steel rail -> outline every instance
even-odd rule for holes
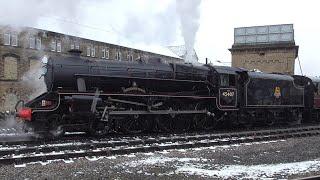
[[[51,144],[27,147],[0,148],[0,164],[18,164],[39,161],[62,159],[76,158],[90,156],[104,156],[117,155],[140,152],[149,152],[173,149],[183,149],[199,147],[203,147],[241,143],[265,141],[299,137],[317,136],[320,135],[320,126],[309,127],[285,129],[265,131],[222,134],[185,135],[152,138],[144,137],[138,138],[136,137],[104,140],[95,142],[85,143],[73,142],[75,143],[57,144]]]

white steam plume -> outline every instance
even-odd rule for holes
[[[37,63],[32,66],[30,70],[25,73],[22,78],[21,85],[22,87],[31,91],[28,95],[28,101],[33,99],[45,92],[46,92],[46,85],[44,81],[44,77],[42,77],[43,73],[42,68],[43,65],[41,61],[38,61]]]
[[[157,3],[150,3],[153,1],[149,1],[142,10],[146,15],[142,15],[141,12],[133,11],[125,13],[127,19],[121,33],[126,36],[126,38],[132,41],[137,42],[142,42],[146,44],[160,44],[164,46],[170,44],[176,40],[176,36],[178,27],[177,24],[178,24],[176,10],[176,6],[175,1],[169,1],[167,5],[160,10],[156,10],[153,6]]]
[[[45,92],[46,92],[46,87],[43,76],[41,77],[43,73],[42,68],[43,64],[39,61],[31,67],[31,69],[24,74],[21,81],[20,80],[19,84],[25,91],[26,95],[28,95],[25,100],[29,101],[40,95]],[[0,112],[0,129],[3,128],[14,128],[17,130],[22,130],[22,124],[18,122],[13,113],[13,112],[8,111],[4,113]]]
[[[194,62],[193,58],[192,58],[195,40],[196,34],[198,30],[199,26],[199,22],[200,14],[199,8],[201,3],[201,0],[176,0],[177,7],[177,11],[180,17],[182,34],[184,38],[186,50],[187,52],[185,59],[186,62],[196,63],[198,62]]]
[[[40,18],[47,17],[51,18],[58,17],[67,17],[80,18],[81,14],[79,9],[81,5],[82,0],[26,0],[11,0],[9,1],[2,1],[0,8],[0,24],[3,25],[17,26],[18,27],[22,26],[35,27],[39,22]],[[60,23],[56,25],[66,30],[69,28],[74,28],[74,25],[66,23]]]

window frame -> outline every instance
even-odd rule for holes
[[[37,37],[36,40],[36,48],[37,50],[41,50],[42,46],[42,42],[41,37]]]
[[[16,33],[12,33],[11,36],[11,46],[17,47],[18,45],[18,35]]]
[[[121,55],[121,51],[119,50],[117,53],[117,60],[122,61]]]
[[[56,39],[52,39],[51,44],[51,50],[52,52],[56,52],[57,48],[57,40]]]
[[[91,56],[91,46],[87,46],[87,51],[86,56],[89,57]]]
[[[219,75],[219,82],[220,86],[225,87],[229,87],[229,76],[230,75],[226,74],[223,73]]]
[[[220,75],[219,73],[219,85],[223,87],[236,87],[237,81],[236,83],[237,79],[236,81],[236,75],[232,74],[221,73]],[[222,77],[224,77],[224,80],[228,80],[222,83]]]
[[[80,43],[78,41],[74,40],[75,41],[71,41],[70,45],[70,49],[75,49],[80,50]]]
[[[11,44],[11,34],[9,32],[5,32],[4,35],[4,40],[3,44],[7,46],[10,46]]]
[[[56,46],[56,51],[60,53],[61,51],[62,53],[62,43],[59,39],[56,44],[57,48]]]
[[[36,38],[34,36],[30,36],[29,39],[29,48],[31,49],[35,49],[36,47]]]
[[[104,48],[103,47],[101,51],[102,53],[102,58],[105,59],[106,57],[106,49]]]
[[[110,53],[109,48],[106,48],[106,52],[105,50],[106,54],[106,55],[105,59],[109,59],[110,57]]]
[[[96,48],[93,46],[92,45],[91,52],[91,57],[96,57]]]

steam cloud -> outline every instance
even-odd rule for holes
[[[45,92],[46,92],[46,85],[42,76],[43,72],[42,71],[42,67],[43,65],[39,60],[30,70],[23,75],[21,85],[26,89],[30,89],[31,91],[31,93],[29,95],[28,100],[31,100]]]
[[[185,60],[187,62],[195,63],[192,57],[193,53],[194,46],[196,34],[199,28],[199,22],[200,14],[199,7],[200,9],[201,0],[176,0],[177,4],[177,11],[180,17],[181,24],[182,28],[181,29],[183,37],[184,37],[185,45],[187,52]]]
[[[12,0],[3,2],[0,8],[0,25],[9,25],[19,27],[24,26],[28,26],[35,27],[37,24],[39,19],[43,17],[50,17],[54,16],[79,18],[81,15],[78,10],[79,9],[81,0],[66,0],[68,1],[62,0],[27,0],[29,1],[21,0]],[[65,29],[72,28],[74,27],[72,24],[62,23],[56,24]]]
[[[22,80],[23,81],[19,82],[21,86],[25,90],[28,95],[27,100],[31,100],[45,92],[46,92],[46,84],[45,86],[44,77],[40,78],[43,72],[42,73],[42,68],[41,68],[43,64],[39,61],[27,72],[23,75]],[[8,111],[4,113],[0,112],[0,128],[14,128],[17,130],[22,130],[22,124],[17,121],[13,112]]]
[[[178,25],[176,10],[176,6],[175,1],[171,1],[166,7],[163,11],[153,12],[152,6],[147,3],[145,10],[144,10],[147,15],[143,16],[137,12],[131,12],[126,14],[127,20],[121,34],[125,35],[129,40],[137,42],[142,42],[148,44],[156,43],[161,45],[166,46],[176,40],[176,33],[178,28],[177,23]]]

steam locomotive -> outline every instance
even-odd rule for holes
[[[63,135],[65,131],[85,131],[93,134],[100,135],[113,132],[138,133],[145,131],[164,132],[179,132],[191,130],[210,130],[222,124],[239,126],[262,125],[272,125],[278,123],[300,123],[320,120],[320,79],[311,79],[307,77],[294,75],[270,74],[248,71],[243,69],[230,67],[214,66],[208,64],[200,65],[195,65],[183,63],[168,63],[159,58],[141,59],[136,61],[90,60],[79,56],[81,52],[73,50],[68,57],[57,56],[46,59],[44,67],[45,72],[43,76],[48,91],[25,104],[20,102],[16,106],[17,116],[25,122],[26,126],[37,132],[41,132],[54,137]]]

